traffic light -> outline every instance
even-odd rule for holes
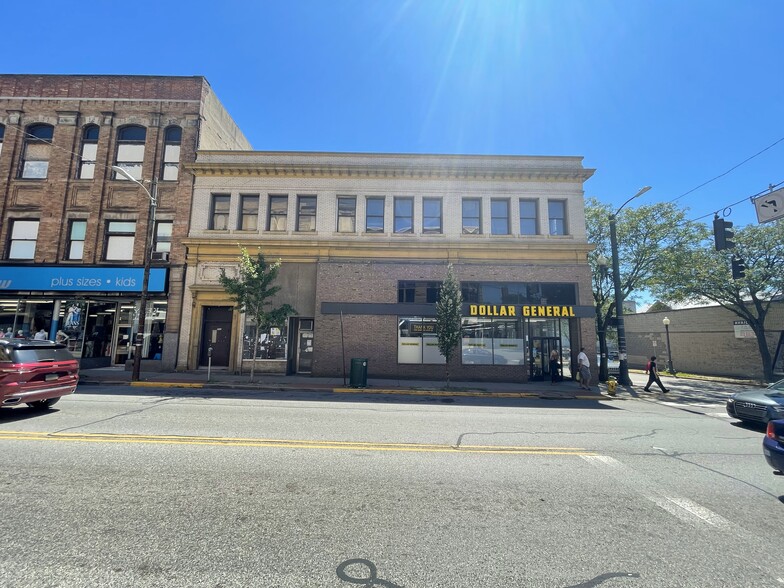
[[[733,256],[731,261],[732,275],[733,280],[737,280],[745,277],[746,266],[744,260],[740,258]]]
[[[717,251],[734,248],[735,244],[731,239],[734,237],[734,231],[732,231],[733,223],[717,217],[713,221],[715,245]]]

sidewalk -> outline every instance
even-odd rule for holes
[[[80,369],[80,384],[103,384],[127,385],[139,387],[227,389],[250,390],[263,390],[332,391],[338,393],[418,395],[437,396],[470,396],[479,397],[560,399],[605,400],[612,398],[601,393],[607,386],[594,386],[591,391],[581,390],[577,382],[565,381],[552,385],[548,382],[515,383],[511,382],[481,382],[451,381],[448,390],[444,381],[411,380],[368,378],[367,388],[350,388],[348,378],[313,377],[300,375],[256,374],[252,384],[249,380],[249,374],[237,375],[224,370],[212,370],[209,382],[206,370],[175,372],[141,372],[140,381],[131,382],[131,372],[120,367]]]

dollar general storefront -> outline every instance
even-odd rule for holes
[[[524,381],[549,377],[549,353],[555,348],[563,358],[563,376],[570,378],[581,345],[592,355],[595,344],[595,327],[585,231],[582,183],[593,174],[578,157],[524,157],[228,152],[200,152],[192,169],[196,177],[188,252],[187,292],[191,302],[185,306],[178,364],[192,369],[205,364],[211,347],[213,364],[235,371],[249,369],[254,338],[258,336],[261,370],[340,377],[353,357],[367,358],[370,377],[444,379],[446,362],[436,346],[435,303],[450,263],[464,296],[463,344],[449,366],[450,378],[495,381]],[[218,282],[221,270],[235,272],[239,243],[254,253],[259,247],[268,260],[282,260],[275,303],[290,303],[298,312],[287,323],[260,332],[234,308]]]

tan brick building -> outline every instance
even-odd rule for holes
[[[193,162],[197,149],[247,149],[251,147],[203,77],[40,75],[0,75],[0,304],[0,328],[11,335],[31,336],[42,329],[49,339],[62,330],[68,337],[69,348],[87,365],[123,364],[128,360],[135,335],[150,212],[149,199],[142,188],[112,172],[111,166],[121,166],[159,197],[150,247],[153,256],[143,352],[146,368],[174,369],[182,304],[185,250],[181,244],[189,229],[193,176],[183,167]]]
[[[248,370],[255,328],[233,308],[218,282],[221,269],[234,270],[241,243],[253,253],[259,246],[269,260],[282,259],[278,303],[289,302],[299,313],[286,324],[259,333],[261,370],[341,377],[351,358],[367,358],[370,376],[443,379],[446,366],[434,340],[435,301],[450,262],[465,295],[463,344],[449,369],[451,379],[518,381],[549,377],[548,352],[556,348],[564,357],[563,374],[569,378],[581,344],[595,358],[595,328],[584,214],[583,184],[592,174],[579,157],[525,157],[326,153],[224,152],[204,150],[189,169],[196,175],[191,226],[187,244],[186,291],[178,366],[192,368],[205,364],[211,346],[213,366]]]

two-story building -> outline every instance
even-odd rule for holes
[[[69,348],[86,366],[124,364],[130,358],[137,329],[145,256],[152,258],[142,352],[146,370],[175,368],[183,291],[185,250],[181,243],[188,234],[194,176],[183,167],[195,160],[196,149],[247,149],[251,147],[203,77],[76,75],[0,75],[0,329],[8,336],[30,337],[42,330],[50,339],[66,335]],[[146,191],[157,196],[157,216],[150,227],[151,205]],[[122,168],[144,188],[112,170],[113,165]]]
[[[549,377],[548,355],[556,348],[563,358],[563,375],[569,379],[581,345],[595,358],[595,323],[585,227],[583,184],[594,171],[583,167],[581,157],[466,156],[344,153],[228,152],[202,150],[188,169],[196,176],[186,260],[185,298],[178,366],[190,370],[207,364],[210,347],[212,365],[236,371],[249,369],[254,338],[258,337],[258,359],[264,371],[343,376],[352,358],[368,358],[368,373],[375,377],[443,379],[446,362],[438,349],[434,325],[435,303],[449,263],[453,265],[464,296],[463,344],[448,368],[452,379],[520,381]],[[269,261],[281,259],[277,303],[290,303],[298,312],[285,323],[257,332],[247,317],[239,314],[218,281],[222,269],[235,273],[240,244],[254,254],[259,247]]]

